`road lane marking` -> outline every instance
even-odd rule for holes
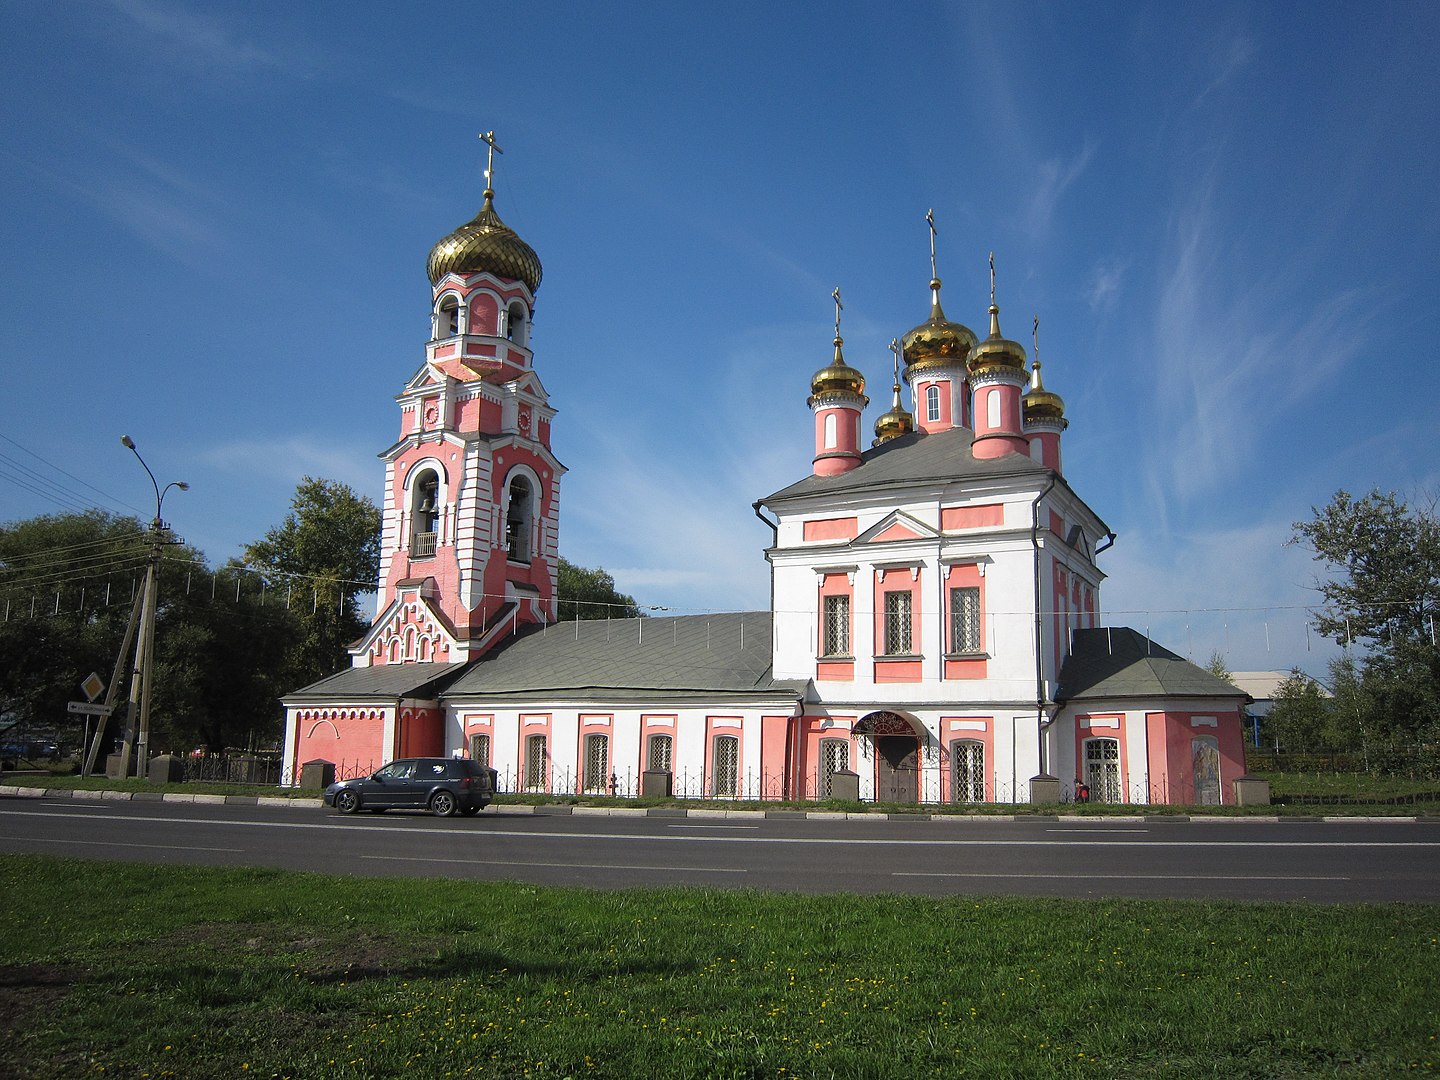
[[[1152,830],[1146,829],[1125,829],[1091,828],[1065,827],[1067,828],[1050,829],[1044,830],[1048,833],[1056,833],[1066,835],[1073,835],[1079,833],[1098,833],[1108,835],[1114,835],[1123,833],[1132,834],[1147,834]]]
[[[468,839],[483,843],[497,837],[537,840],[646,840],[676,843],[764,844],[963,848],[986,847],[1023,847],[1232,848],[1286,849],[1373,848],[1440,848],[1440,839],[1406,841],[1306,840],[1117,840],[1086,839],[1080,840],[969,838],[875,838],[683,835],[670,834],[562,832],[489,828],[487,819],[452,823],[460,828],[428,827],[429,818],[394,819],[393,825],[342,820],[325,822],[259,821],[159,816],[115,816],[104,823],[121,825],[130,824],[210,825],[240,828],[367,832],[447,840]],[[10,817],[64,818],[67,812],[8,810],[0,812],[0,822]],[[88,824],[95,824],[93,817],[84,816]]]
[[[675,829],[706,830],[720,829],[737,830],[757,830],[761,827],[758,825],[701,825],[679,824],[670,824],[665,827]]]
[[[149,844],[93,840],[51,839],[32,837],[2,837],[3,840],[34,843],[84,845],[112,848],[133,848],[156,849],[175,851],[192,851],[238,853],[248,850],[243,848],[233,848],[211,847],[165,844]]]
[[[616,870],[697,873],[749,873],[746,868],[728,868],[599,864],[587,864],[570,862],[558,863],[505,860],[473,860],[438,857],[433,858],[369,855],[365,855],[361,858],[378,861],[389,861],[439,863],[446,865],[462,865],[516,867],[564,868],[599,870]]]
[[[1095,873],[1061,874],[1046,873],[1041,879],[1032,873],[967,872],[892,872],[891,877],[1023,879],[1029,881],[1056,879],[1071,880],[1145,880],[1171,881],[1182,880],[1205,881],[1239,881],[1243,882],[1274,881],[1290,882],[1294,881],[1347,882],[1353,879],[1347,876],[1261,875],[1192,875],[1170,874],[1103,874]]]

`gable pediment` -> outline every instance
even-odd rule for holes
[[[901,542],[916,540],[934,540],[940,535],[937,530],[904,511],[892,511],[879,521],[864,531],[853,541],[852,545]]]

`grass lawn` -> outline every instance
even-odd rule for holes
[[[511,884],[343,878],[272,871],[162,867],[0,855],[0,1076],[367,1077],[401,1075],[518,1077],[1384,1077],[1436,1071],[1440,1053],[1440,905],[1323,906],[1232,903],[804,896],[682,889],[599,892]]]

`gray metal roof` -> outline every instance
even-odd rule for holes
[[[459,673],[466,665],[462,663],[404,663],[347,669],[285,695],[281,701],[286,704],[313,701],[343,701],[368,699],[435,698],[449,679]]]
[[[1090,699],[1111,698],[1200,697],[1249,699],[1244,691],[1154,642],[1134,629],[1125,627],[1074,630],[1072,650],[1062,667],[1056,699],[1061,702]]]
[[[1049,470],[1025,454],[1008,454],[992,459],[977,459],[973,452],[974,432],[967,428],[958,427],[931,434],[918,432],[896,438],[863,452],[859,467],[834,476],[809,476],[761,500],[765,504],[800,497],[927,482],[949,482],[958,480],[1032,475],[1043,477]]]
[[[626,697],[631,692],[677,695],[695,691],[710,694],[773,694],[793,701],[802,694],[806,683],[771,680],[771,618],[770,612],[740,612],[606,621],[574,621],[536,628],[506,641],[474,664],[445,691],[446,698],[532,695],[580,697],[604,690],[611,697]]]

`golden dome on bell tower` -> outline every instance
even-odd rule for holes
[[[496,276],[524,282],[533,296],[537,290],[544,270],[535,251],[501,220],[493,205],[494,193],[491,184],[494,154],[502,150],[495,144],[493,131],[479,136],[490,146],[482,208],[475,217],[440,240],[430,251],[427,268],[432,286],[449,273],[465,275],[488,271]]]
[[[999,308],[995,301],[995,276],[994,257],[993,252],[990,257],[991,303],[989,308],[990,324],[990,334],[971,349],[968,360],[968,365],[972,375],[987,370],[1001,368],[1010,368],[1023,374],[1026,366],[1026,353],[1023,345],[1002,336],[999,323]]]
[[[902,407],[899,369],[901,347],[898,340],[892,340],[890,347],[894,355],[894,376],[892,402],[892,408],[877,419],[874,428],[876,437],[872,445],[877,446],[896,438],[912,433],[915,429],[915,417]]]

